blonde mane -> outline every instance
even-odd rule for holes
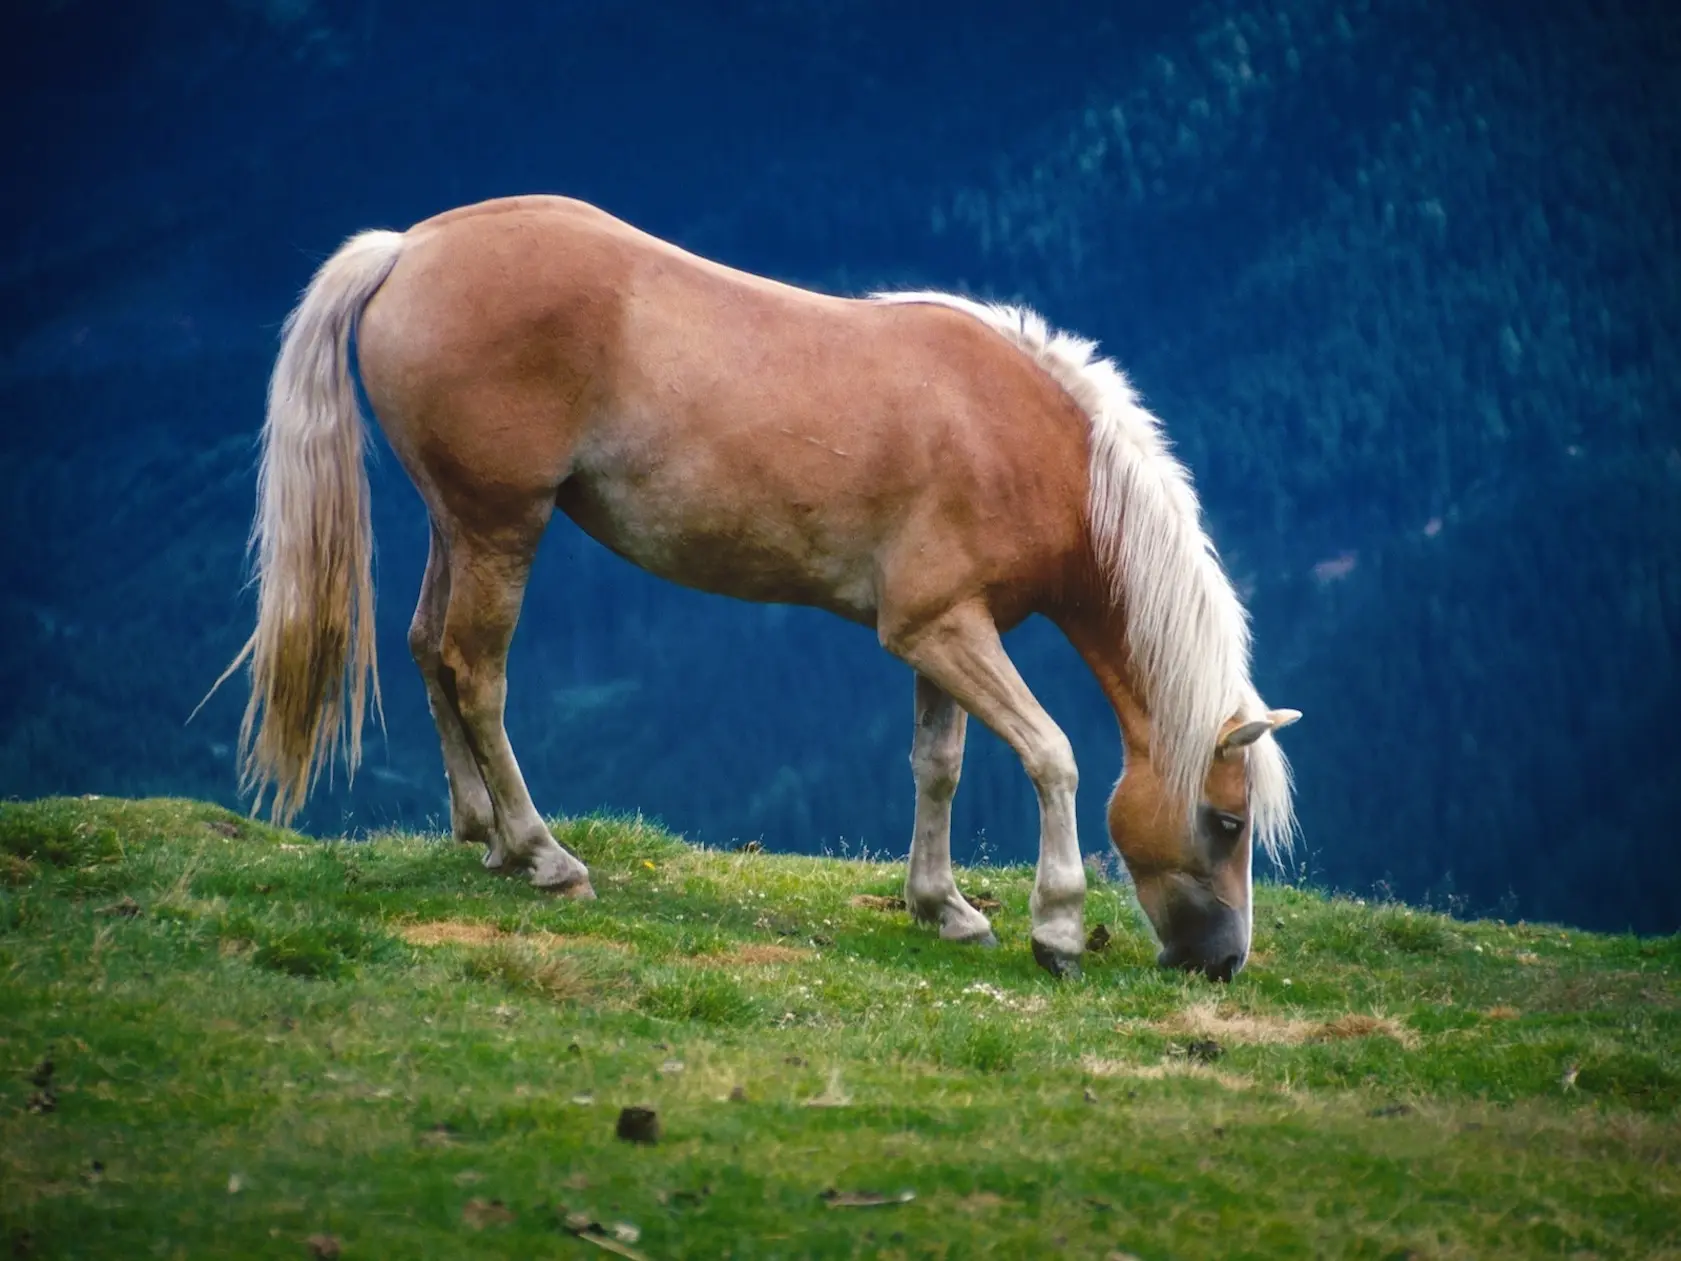
[[[1089,510],[1091,539],[1114,605],[1125,609],[1129,652],[1143,678],[1152,725],[1151,758],[1166,790],[1195,812],[1221,728],[1231,716],[1262,717],[1266,711],[1250,678],[1250,636],[1247,616],[1202,525],[1200,507],[1187,469],[1174,455],[1159,420],[1144,407],[1123,372],[1112,360],[1098,356],[1096,343],[1049,327],[1044,318],[1024,307],[988,304],[941,292],[895,292],[870,295],[877,302],[937,304],[961,311],[995,329],[1030,357],[1070,395],[1090,419],[1092,429]],[[1278,742],[1268,734],[1248,749],[1252,835],[1273,859],[1289,848],[1296,828],[1288,763]]]

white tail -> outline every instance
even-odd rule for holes
[[[241,792],[255,792],[254,811],[272,788],[271,816],[284,824],[302,807],[320,770],[342,751],[352,776],[360,760],[362,729],[370,688],[376,712],[380,706],[376,657],[369,488],[363,453],[364,433],[351,373],[350,342],[356,320],[399,257],[404,237],[392,231],[367,231],[350,238],[317,272],[284,326],[281,348],[269,388],[251,546],[259,594],[256,628],[217,686],[249,658],[250,694],[240,732]]]

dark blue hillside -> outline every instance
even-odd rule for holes
[[[348,234],[507,192],[567,192],[729,264],[836,291],[930,285],[1031,302],[1054,322],[1102,339],[1165,419],[1196,475],[1213,531],[1256,616],[1258,678],[1270,702],[1307,711],[1291,732],[1309,879],[1602,928],[1681,928],[1681,785],[1670,736],[1681,698],[1681,14],[1659,2],[1615,6],[1235,0],[1201,6],[1076,4],[908,6],[868,0],[461,5],[247,0],[135,5],[64,0],[11,15],[0,58],[9,194],[0,218],[0,794],[175,792],[234,802],[238,685],[182,723],[249,629],[242,563],[264,386],[281,320],[315,265]],[[628,568],[561,521],[545,543],[511,662],[510,734],[542,809],[643,811],[702,841],[904,852],[910,825],[910,678],[865,632],[804,610],[744,606],[672,588]],[[427,541],[419,501],[387,452],[373,470],[387,729],[354,786],[324,786],[304,820],[318,830],[445,822],[444,781],[423,693],[403,642]],[[1113,721],[1070,648],[1037,623],[1011,637],[1012,652],[1081,755],[1084,843],[1103,848],[1103,799],[1120,763]],[[1037,817],[1025,777],[997,740],[975,732],[953,829],[966,857],[1031,858]]]

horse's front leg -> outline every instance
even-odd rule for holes
[[[945,691],[919,673],[915,682],[915,727],[911,757],[917,797],[905,895],[907,907],[917,920],[938,926],[942,939],[989,946],[998,944],[987,918],[965,900],[953,879],[950,850],[951,805],[959,780],[964,751],[967,715]]]
[[[1077,975],[1084,946],[1083,909],[1087,882],[1079,851],[1074,810],[1077,771],[1070,742],[1033,696],[1005,652],[990,616],[980,605],[959,605],[936,617],[908,619],[915,631],[903,638],[889,622],[881,628],[882,643],[994,731],[1017,753],[1039,796],[1041,823],[1040,851],[1031,902],[1033,954],[1042,967],[1059,977]]]

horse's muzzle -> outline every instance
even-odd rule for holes
[[[1166,930],[1157,929],[1164,946],[1157,959],[1159,966],[1197,972],[1215,981],[1228,982],[1244,967],[1249,949],[1249,918],[1246,913],[1219,901],[1207,888],[1182,880],[1169,901]]]
[[[1246,952],[1239,950],[1223,950],[1217,947],[1207,951],[1184,952],[1177,948],[1164,949],[1159,953],[1157,962],[1162,967],[1180,969],[1200,973],[1211,980],[1222,982],[1230,981],[1242,968],[1246,961]]]

